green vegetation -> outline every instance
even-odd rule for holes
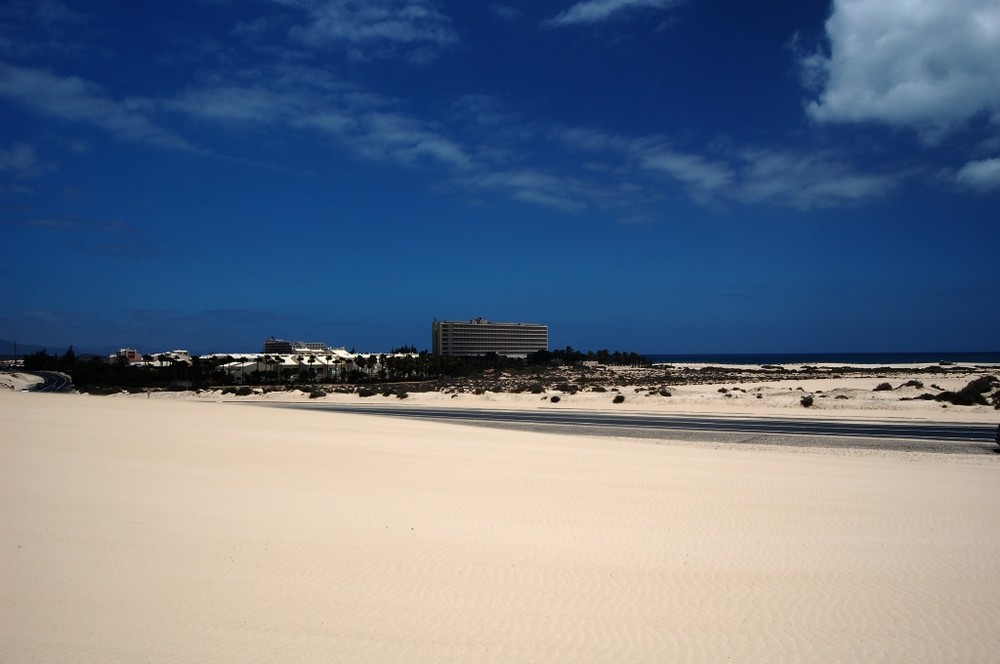
[[[648,366],[649,360],[635,353],[601,351],[584,353],[569,347],[559,350],[537,352],[524,359],[514,359],[492,354],[476,357],[433,356],[425,351],[417,353],[414,346],[400,346],[393,354],[361,356],[330,368],[332,357],[325,357],[326,363],[318,362],[315,356],[298,356],[298,366],[284,366],[279,358],[262,354],[249,365],[258,367],[235,376],[228,374],[222,367],[236,360],[229,356],[206,358],[192,357],[190,362],[177,361],[167,356],[143,355],[142,363],[130,363],[123,358],[78,357],[71,346],[63,355],[49,355],[45,349],[23,357],[26,371],[56,371],[68,374],[79,391],[98,393],[110,393],[122,390],[138,392],[149,389],[166,390],[194,390],[235,386],[300,386],[309,391],[309,386],[336,383],[354,385],[421,383],[473,377],[491,378],[501,373],[520,375],[540,375],[552,367],[579,364],[586,361],[609,365]],[[565,382],[556,388],[568,394],[576,393],[582,386]],[[534,380],[529,390],[540,394],[547,388]],[[401,398],[405,392],[389,390]]]

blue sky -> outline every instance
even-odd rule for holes
[[[997,350],[1000,344],[1000,6],[993,0],[803,0],[754,3],[730,0],[510,0],[495,3],[435,0],[180,0],[164,3],[9,0],[0,6],[0,226],[5,254],[0,263],[0,339],[82,347],[188,348],[196,352],[257,350],[266,336],[321,341],[360,350],[385,350],[405,343],[428,348],[432,319],[490,319],[547,323],[552,347],[624,349],[650,353]]]

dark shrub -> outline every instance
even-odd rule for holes
[[[408,398],[408,393],[405,391],[399,391],[395,396],[399,399],[404,399]]]
[[[605,387],[598,385],[591,387],[592,391],[596,393],[604,393],[608,391]]]
[[[1000,380],[993,376],[982,376],[972,381],[958,392],[943,392],[934,397],[940,401],[944,401],[956,405],[972,406],[973,405],[990,405],[983,393],[988,391],[995,385],[1000,384]]]
[[[890,391],[894,389],[891,384],[887,382],[884,382],[879,384],[875,387],[873,391]]]
[[[919,389],[923,389],[924,385],[921,381],[917,380],[910,380],[899,387],[913,387]]]
[[[800,404],[804,407],[811,407],[814,403],[814,399],[812,395],[806,395],[800,398]]]
[[[326,396],[325,390],[316,388],[310,391],[309,396],[310,399],[322,398]]]
[[[723,387],[717,390],[718,392],[723,394],[727,394],[729,390],[727,388]]]
[[[981,393],[968,392],[964,390],[957,392],[946,391],[936,395],[935,400],[942,401],[956,405],[968,406],[979,405],[988,405],[986,400]]]
[[[619,394],[614,397],[613,402],[613,403],[618,404],[623,403],[625,400],[625,396],[620,394]]]
[[[530,393],[535,394],[541,394],[545,391],[545,387],[539,383],[534,383],[528,387]]]
[[[252,394],[252,388],[249,386],[241,386],[235,390],[235,396],[248,396]]]
[[[962,391],[968,391],[981,394],[990,390],[996,385],[1000,384],[1000,379],[994,376],[989,375],[985,375],[971,381]]]
[[[553,403],[557,403],[561,400],[559,396],[557,395],[553,395],[550,400]]]
[[[358,397],[368,397],[375,396],[376,392],[368,388],[361,388],[357,390]]]
[[[662,397],[670,397],[672,396],[671,392],[664,388],[661,388],[657,393],[658,395]]]

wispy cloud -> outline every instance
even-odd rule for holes
[[[545,22],[549,26],[567,26],[585,24],[593,24],[629,18],[645,11],[669,9],[681,4],[682,0],[587,0],[576,3]]]
[[[293,43],[313,49],[341,49],[352,57],[363,60],[390,57],[400,55],[416,63],[425,63],[436,58],[440,50],[460,41],[449,17],[441,11],[433,0],[271,0],[278,7],[294,10],[290,16],[268,16],[241,24],[236,31],[244,36],[260,38],[282,30]]]
[[[975,160],[967,163],[957,172],[956,181],[960,186],[984,192],[987,191],[1000,189],[1000,158],[991,158],[993,159]]]
[[[31,57],[47,53],[60,54],[70,54],[82,50],[82,45],[77,41],[80,31],[86,29],[88,16],[70,8],[64,3],[57,0],[11,0],[0,6],[0,24],[4,28],[0,38],[0,52],[15,57]]]
[[[591,183],[566,175],[545,172],[535,168],[520,169],[489,172],[465,178],[462,183],[474,188],[501,192],[519,201],[571,212],[585,209],[592,199]]]
[[[368,160],[391,162],[404,167],[429,162],[456,168],[468,168],[471,159],[461,142],[449,136],[445,128],[437,123],[399,109],[400,102],[365,90],[356,85],[324,76],[310,69],[284,67],[266,71],[244,72],[239,78],[256,81],[251,85],[227,85],[188,89],[175,99],[162,102],[165,107],[201,121],[209,121],[231,128],[250,124],[317,132],[341,148]]]
[[[520,18],[521,14],[520,10],[510,5],[502,3],[493,3],[490,7],[490,11],[499,18],[510,21]]]
[[[637,185],[633,195],[649,198],[649,176],[656,178],[665,186],[679,187],[693,200],[707,204],[749,203],[803,209],[848,205],[884,195],[897,187],[903,179],[903,174],[866,173],[854,167],[848,159],[829,150],[820,152],[753,148],[732,148],[722,151],[699,152],[678,149],[664,136],[627,137],[578,128],[560,128],[551,134],[572,150],[595,153],[606,166],[605,171],[621,181]]]
[[[39,113],[67,121],[82,123],[101,128],[119,139],[148,143],[171,149],[194,151],[195,147],[179,135],[156,125],[140,110],[144,100],[113,100],[97,85],[75,76],[62,77],[45,70],[0,63],[0,96]]]
[[[17,179],[25,179],[32,178],[52,169],[50,165],[42,163],[39,159],[33,146],[21,143],[16,143],[7,150],[0,145],[0,173],[6,173]]]
[[[830,152],[814,152],[802,153],[785,150],[765,149],[747,149],[739,153],[739,184],[735,194],[741,200],[753,203],[763,203],[801,209],[832,207],[854,204],[866,200],[883,196],[895,189],[901,183],[901,174],[875,174],[860,172],[845,160]]]
[[[680,152],[664,147],[644,150],[641,159],[641,166],[646,169],[664,174],[688,187],[695,197],[704,201],[732,188],[734,175],[730,166],[718,160],[709,159],[700,155]]]

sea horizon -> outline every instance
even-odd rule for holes
[[[971,364],[1000,364],[1000,351],[954,352],[805,352],[783,353],[648,353],[643,356],[656,364],[673,363],[705,363],[725,365],[758,365],[771,364],[778,365],[819,363],[888,365],[893,364],[938,364],[942,362]]]

